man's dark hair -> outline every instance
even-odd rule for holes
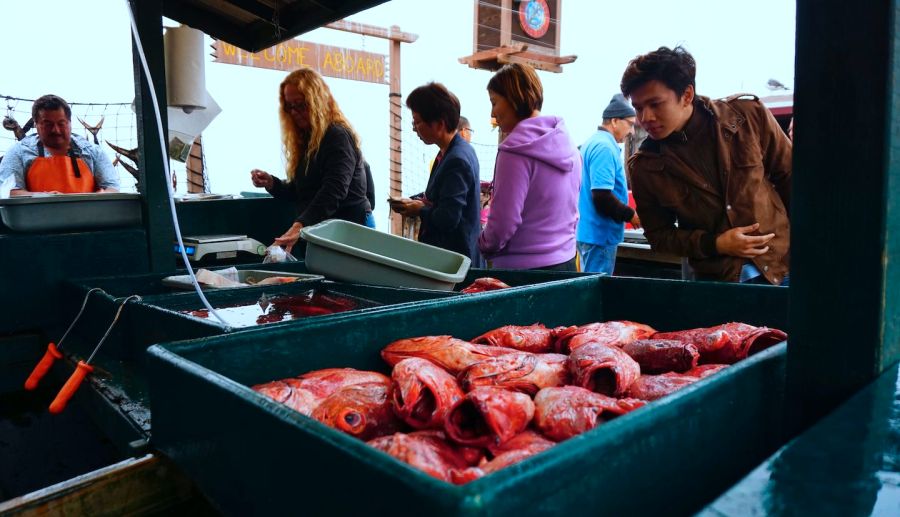
[[[687,87],[692,85],[695,89],[696,62],[689,52],[679,45],[672,49],[663,47],[643,55],[637,56],[629,62],[623,75],[620,86],[623,95],[630,97],[633,92],[647,83],[654,80],[658,80],[676,93],[679,98],[683,95]]]
[[[67,119],[71,121],[71,108],[65,100],[55,95],[49,94],[39,97],[34,103],[32,109],[32,117],[35,122],[37,122],[39,118],[39,112],[42,110],[52,110],[63,109]]]
[[[471,128],[469,120],[465,117],[460,115],[458,124],[457,129],[460,130],[467,128]]]
[[[429,123],[440,121],[444,123],[448,132],[455,130],[458,126],[460,115],[460,103],[457,97],[441,83],[431,82],[413,90],[406,99],[406,106],[412,111],[418,114],[424,122]]]

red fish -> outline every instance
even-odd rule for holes
[[[508,348],[479,345],[444,335],[446,336],[427,336],[397,340],[386,346],[381,352],[382,358],[392,366],[406,358],[415,357],[426,359],[455,375],[470,365],[485,359],[514,352]]]
[[[415,429],[429,429],[434,428],[443,429],[444,421],[450,410],[464,395],[455,378],[443,369],[424,359],[418,358],[407,358],[396,364],[392,373],[393,386],[392,390],[394,410],[398,416]]]
[[[548,329],[542,324],[537,323],[529,326],[508,325],[492,330],[473,339],[472,343],[511,348],[521,351],[536,353],[551,352],[554,340],[556,329]]]
[[[401,429],[403,423],[394,413],[391,406],[390,383],[368,383],[346,386],[326,398],[316,407],[311,416],[322,423],[363,440],[367,440],[393,433]]]
[[[653,328],[646,325],[629,321],[608,321],[589,324],[565,329],[558,332],[555,347],[559,353],[568,353],[588,343],[600,343],[609,346],[620,347],[635,340],[648,338],[656,332]]]
[[[535,398],[535,426],[546,436],[555,440],[563,440],[590,430],[607,421],[645,405],[644,401],[628,398],[616,399],[575,386],[542,389]]]
[[[701,378],[675,373],[667,373],[659,375],[642,375],[630,386],[626,394],[629,397],[647,401],[653,401],[675,392],[682,388],[699,380]]]
[[[491,445],[487,448],[492,455],[497,456],[505,452],[522,449],[533,449],[539,451],[543,451],[555,445],[555,442],[550,440],[546,437],[532,430],[525,430],[503,443],[496,445]]]
[[[728,367],[730,365],[718,364],[708,364],[697,366],[687,371],[683,372],[683,375],[702,378],[712,375]]]
[[[545,387],[565,385],[568,381],[567,362],[567,356],[560,354],[533,354],[525,352],[515,352],[483,360],[468,367],[459,375],[460,384],[465,391],[470,391],[475,388],[483,386],[494,386],[513,390],[533,395]]]
[[[533,431],[524,431],[499,446],[491,446],[491,452],[495,455],[493,459],[479,466],[451,472],[452,481],[456,484],[463,484],[479,478],[521,461],[551,447],[556,444]]]
[[[445,422],[445,429],[449,437],[458,443],[474,446],[485,446],[500,444],[508,440],[525,429],[532,419],[534,411],[534,404],[529,396],[521,393],[498,388],[480,387],[471,391],[452,409]]]
[[[309,416],[322,399],[303,387],[302,382],[298,379],[292,378],[282,380],[278,380],[250,387],[255,391],[263,395],[287,406],[305,415]]]
[[[450,443],[446,439],[442,432],[414,432],[409,434],[397,433],[370,440],[368,444],[432,476],[447,482],[452,482],[451,471],[466,468],[472,464]]]
[[[633,358],[640,366],[641,372],[647,374],[656,374],[670,372],[684,372],[698,365],[699,353],[694,345],[675,340],[653,339],[643,339],[634,341],[623,346],[622,350]]]
[[[612,396],[622,396],[630,386],[641,374],[639,364],[627,354],[618,348],[595,343],[580,346],[569,355],[568,365],[572,378],[571,384],[602,394]]]
[[[694,344],[700,352],[700,364],[732,364],[787,339],[787,334],[780,330],[766,327],[757,327],[747,324],[734,322],[707,328],[699,328],[681,331],[656,333],[653,339],[672,339]]]
[[[272,381],[268,383],[252,386],[251,389],[278,402],[282,403],[303,414],[309,416],[322,400],[341,388],[351,385],[371,382],[389,384],[391,380],[380,372],[362,371],[350,368],[329,368],[306,373],[298,377]]]
[[[510,288],[511,286],[495,278],[489,277],[483,277],[477,279],[471,284],[460,291],[460,293],[475,293]]]

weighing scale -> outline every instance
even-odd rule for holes
[[[184,237],[183,241],[186,253],[190,261],[197,262],[210,255],[214,255],[214,259],[227,259],[237,257],[238,252],[245,252],[263,257],[266,253],[266,246],[254,239],[250,238],[246,235],[223,235],[211,235]],[[175,253],[180,255],[181,249],[176,241],[174,248]]]

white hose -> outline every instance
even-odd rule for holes
[[[167,187],[169,205],[180,253],[194,288],[207,310],[226,327],[226,330],[230,330],[231,326],[210,304],[204,294],[197,280],[186,253],[176,211],[174,199],[174,192],[169,178],[171,177],[169,167],[168,154],[164,139],[160,113],[153,81],[145,56],[141,40],[137,28],[135,19],[129,1],[125,0],[129,14],[132,32],[143,70],[147,79],[158,132],[160,148],[163,159],[163,166],[166,177],[165,183]],[[150,172],[145,171],[145,178]]]

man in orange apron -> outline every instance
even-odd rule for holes
[[[119,185],[117,172],[98,146],[81,137],[71,135],[71,110],[66,101],[56,95],[45,95],[35,101],[32,111],[38,135],[29,135],[10,148],[0,164],[0,182],[10,176],[14,178],[14,184],[11,189],[10,196],[28,195],[37,192],[64,194],[71,193],[118,192]]]

